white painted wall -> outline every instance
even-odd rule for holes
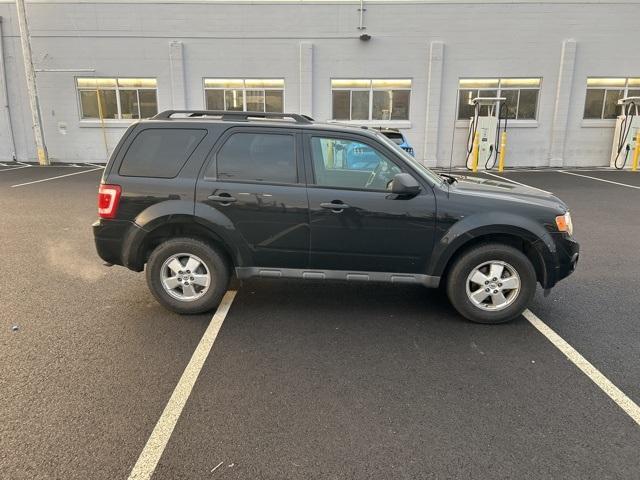
[[[640,4],[633,1],[494,1],[490,2],[432,1],[366,2],[365,23],[371,42],[358,41],[358,2],[268,2],[144,1],[133,3],[114,1],[59,0],[51,2],[34,1],[27,4],[36,69],[95,69],[97,76],[150,76],[158,79],[159,109],[172,108],[172,99],[185,99],[187,108],[204,108],[203,77],[268,77],[285,78],[285,109],[294,112],[312,107],[315,119],[328,120],[331,114],[331,77],[412,78],[411,121],[403,125],[419,159],[424,157],[430,43],[443,43],[442,82],[438,118],[428,117],[440,127],[436,129],[435,161],[439,166],[463,164],[466,126],[455,127],[457,87],[459,77],[543,77],[537,124],[524,127],[511,122],[507,166],[549,166],[552,129],[563,40],[572,39],[576,41],[576,55],[567,113],[566,145],[560,164],[587,166],[608,164],[614,126],[587,127],[582,120],[587,76],[640,76],[637,45]],[[39,72],[37,78],[47,145],[53,162],[105,161],[106,151],[114,147],[128,122],[106,128],[106,150],[102,130],[97,122],[80,122],[73,73]],[[19,160],[35,160],[35,156],[14,3],[0,1],[11,113]],[[172,41],[182,42],[185,92],[171,92],[182,84],[172,80],[170,54]],[[300,88],[302,58],[304,85],[313,85],[310,93]],[[301,58],[301,41],[312,53]],[[0,143],[7,128],[0,124]],[[61,134],[59,124],[66,125],[66,135]],[[8,150],[0,145],[0,157]]]

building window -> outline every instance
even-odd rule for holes
[[[588,78],[583,119],[615,119],[621,112],[620,106],[616,103],[623,98],[640,96],[640,78]]]
[[[541,85],[541,78],[493,78],[491,79],[459,79],[458,120],[465,120],[474,116],[474,106],[469,104],[470,100],[477,97],[505,97],[506,117],[515,120],[535,120],[537,116],[538,99]],[[488,106],[481,106],[480,115],[487,115]]]
[[[151,117],[157,114],[158,110],[157,103],[157,84],[156,79],[150,78],[77,78],[76,82],[79,98],[81,119],[138,119]]]
[[[204,79],[206,109],[213,110],[248,111],[284,113],[284,79]]]
[[[411,88],[411,79],[405,79],[369,80],[363,79],[332,79],[331,83],[332,91],[332,120],[370,121],[409,120],[409,111]]]

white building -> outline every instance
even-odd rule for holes
[[[365,1],[361,19],[358,1],[203,1],[33,0],[26,4],[46,146],[52,162],[103,162],[130,122],[164,109],[247,108],[301,112],[323,121],[333,119],[402,129],[415,148],[417,157],[433,167],[464,164],[469,112],[465,105],[468,95],[501,95],[510,99],[509,141],[506,166],[608,166],[618,97],[640,93],[640,3],[631,0],[393,1]],[[36,157],[15,3],[0,0],[4,78],[0,77],[0,96],[8,96],[8,107],[0,112],[0,161],[11,159],[13,152],[20,161],[35,161]]]

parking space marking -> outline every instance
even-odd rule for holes
[[[13,185],[11,186],[12,188],[25,186],[34,184],[48,181],[70,176],[82,174],[100,170],[103,168],[101,166],[100,168],[96,168],[73,173],[56,176],[52,177],[24,183]]]
[[[130,480],[147,480],[151,478],[174,429],[202,368],[211,350],[236,294],[235,290],[227,290],[218,308],[212,318],[171,396],[128,478]]]
[[[640,407],[606,377],[577,351],[563,339],[552,329],[528,309],[523,312],[524,317],[574,364],[640,426]]]
[[[505,168],[504,173],[542,173],[557,172],[561,170],[567,170],[566,168],[562,169],[557,167],[533,167],[529,168]],[[612,169],[610,167],[590,168],[577,167],[574,171],[585,172],[599,172],[618,171],[622,170]]]
[[[600,168],[576,168],[572,170],[575,172],[619,172],[623,173],[625,172],[629,172],[629,170],[624,170],[608,167],[602,167]],[[562,168],[564,169],[556,169],[553,171],[567,171],[571,169]]]
[[[2,163],[3,166],[14,166],[15,164],[25,166],[34,166],[32,165],[27,163],[21,162],[16,160],[10,163]]]
[[[640,186],[636,186],[622,183],[614,181],[603,179],[591,176],[578,174],[573,172],[569,172],[564,170],[560,170],[559,172],[564,174],[577,176],[586,178],[607,183],[614,184],[620,186],[636,189],[640,189]]]
[[[553,192],[546,191],[533,186],[524,184],[511,179],[490,173],[491,172],[482,171],[481,173],[500,179],[505,181],[525,187],[533,189],[547,194],[551,194]]]
[[[31,168],[31,165],[21,165],[23,166],[0,169],[0,172],[9,171],[18,169]]]

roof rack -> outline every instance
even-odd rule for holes
[[[153,119],[162,120],[170,120],[173,115],[180,114],[186,115],[190,118],[199,117],[208,117],[210,116],[219,117],[224,121],[249,121],[253,118],[264,119],[291,119],[300,124],[311,124],[313,121],[309,116],[291,113],[263,112],[241,111],[211,110],[167,110],[157,114]]]

